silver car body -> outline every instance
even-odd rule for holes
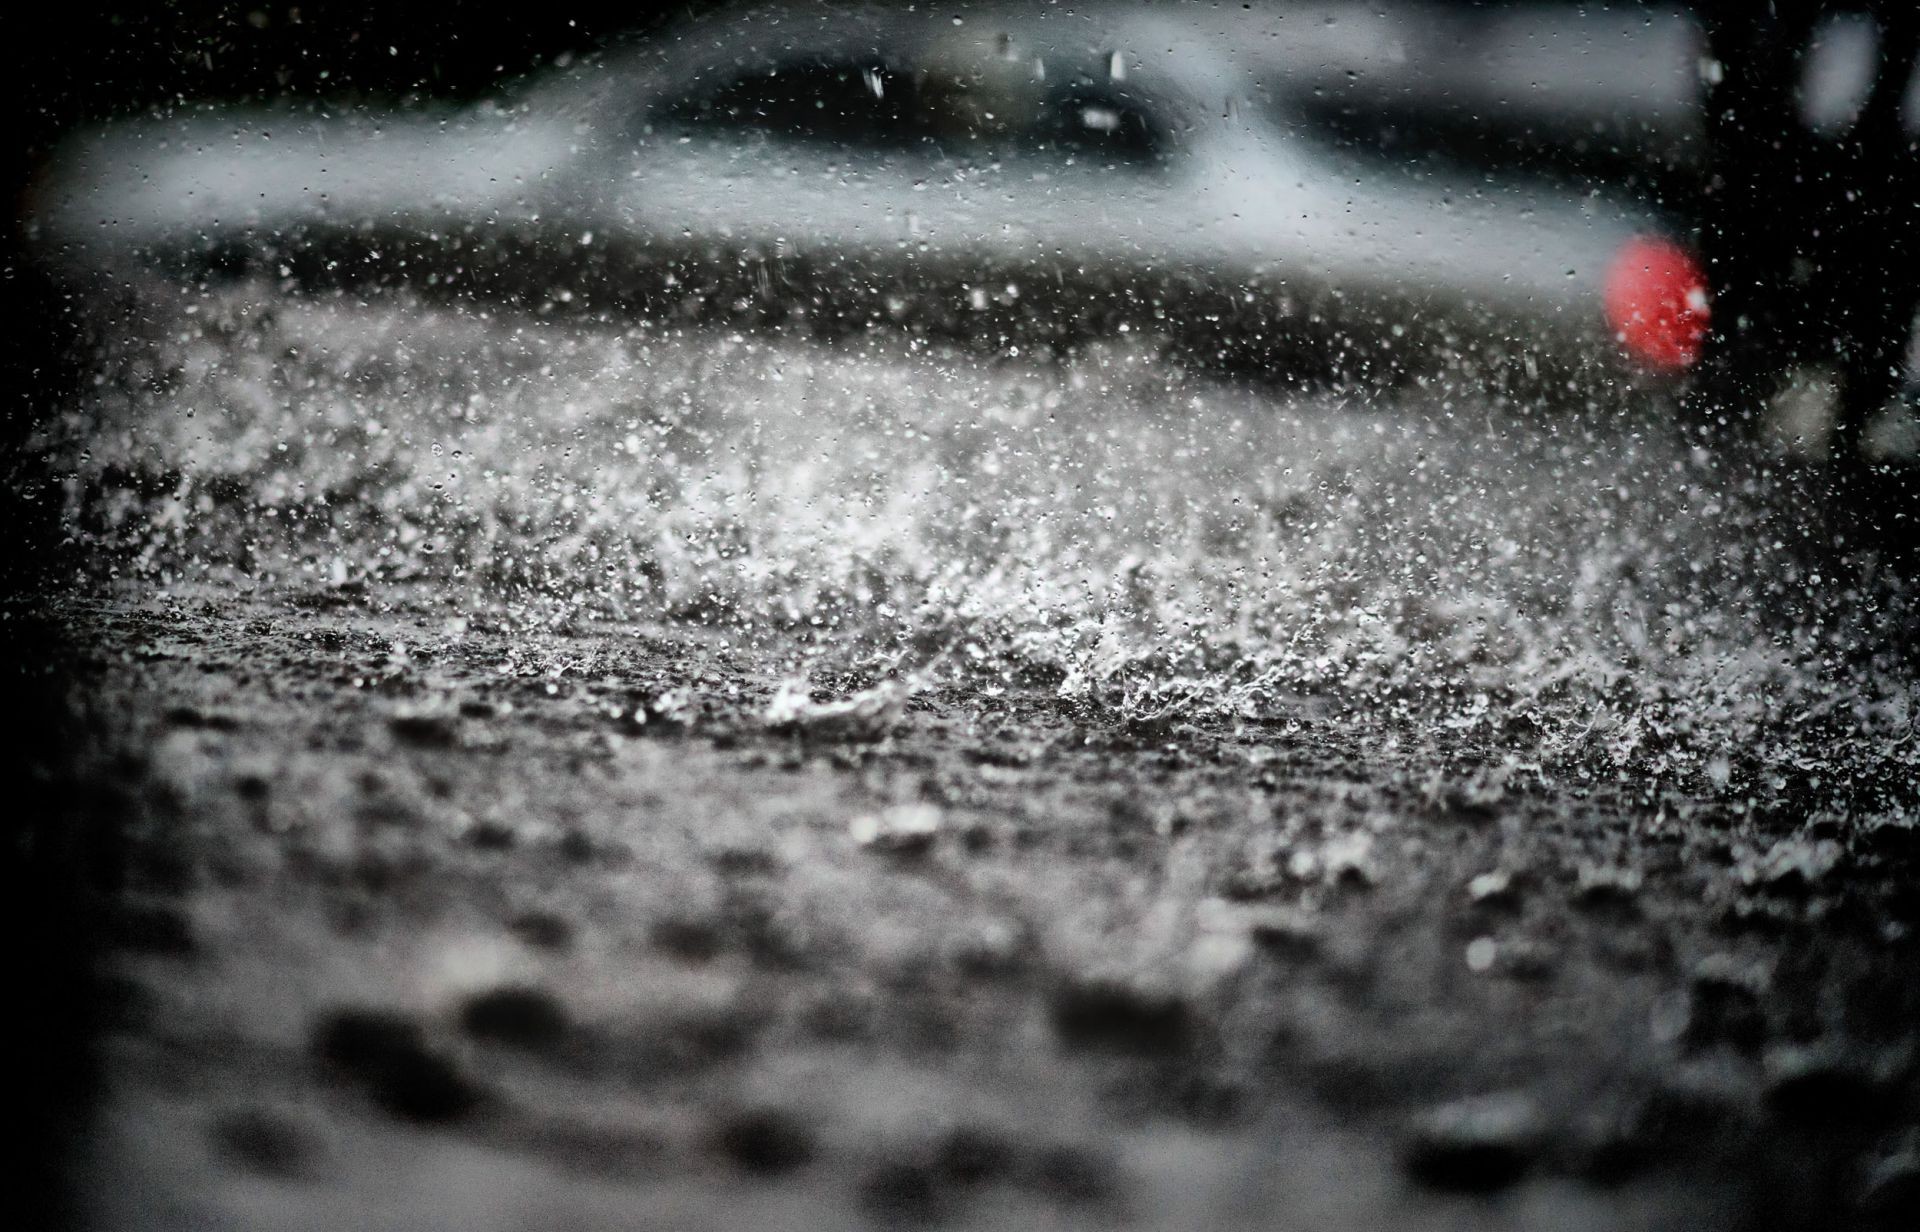
[[[285,273],[321,252],[327,270],[436,285],[487,282],[513,261],[549,295],[647,300],[779,301],[787,312],[821,314],[829,287],[866,299],[854,317],[899,315],[903,297],[1016,320],[1063,286],[1098,284],[1107,322],[1214,323],[1222,333],[1284,338],[1292,324],[1340,319],[1378,335],[1459,330],[1520,350],[1603,360],[1614,350],[1600,306],[1606,269],[1629,240],[1663,225],[1633,204],[1542,185],[1356,174],[1337,156],[1274,120],[1260,81],[1272,62],[1235,46],[1236,29],[1181,10],[968,8],[960,18],[890,9],[779,9],[691,21],[644,44],[594,57],[527,84],[510,103],[376,115],[309,108],[199,109],[113,125],[75,139],[39,188],[30,224],[44,247],[72,272],[217,255]],[[881,100],[890,83],[918,91],[905,136],[826,142],[753,117],[700,118],[713,98],[739,99],[797,72],[832,82],[854,75]],[[1152,128],[1151,154],[1115,156],[1097,140],[1123,122]],[[1052,328],[1089,316],[1087,298],[1043,310]],[[1084,146],[1032,140],[1035,131],[1096,139]]]

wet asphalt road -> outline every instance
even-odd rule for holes
[[[1909,588],[1873,556],[1835,554],[1772,455],[1704,455],[1673,433],[1656,401],[1608,391],[1546,412],[1440,379],[1392,391],[1253,387],[1179,370],[1144,340],[1047,362],[956,353],[893,334],[835,346],[719,328],[641,329],[237,288],[143,314],[98,352],[98,375],[34,444],[61,499],[72,578],[15,611],[49,638],[67,736],[41,769],[98,928],[98,1104],[81,1163],[88,1214],[107,1227],[538,1226],[1871,1226],[1912,1202],[1916,1182],[1915,705]]]

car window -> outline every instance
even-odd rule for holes
[[[752,72],[723,81],[715,87],[671,101],[655,109],[654,122],[685,131],[763,133],[788,140],[836,145],[857,144],[897,147],[931,139],[935,134],[924,125],[914,100],[915,84],[911,76],[876,61],[858,62],[800,62]]]
[[[916,148],[994,157],[1032,155],[1115,166],[1150,166],[1164,159],[1170,147],[1168,130],[1151,108],[1123,89],[1086,79],[1052,83],[1031,74],[906,68],[870,61],[806,61],[747,72],[655,107],[652,122],[672,132],[739,139],[757,134],[788,142],[834,147],[897,150]]]
[[[1097,84],[1074,84],[1054,92],[1035,132],[1041,146],[1073,154],[1094,156],[1116,164],[1152,164],[1165,159],[1171,147],[1170,134],[1154,111],[1120,90]]]

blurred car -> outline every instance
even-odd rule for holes
[[[595,56],[527,84],[508,102],[459,111],[418,108],[378,116],[315,105],[274,109],[189,108],[76,137],[38,188],[28,224],[45,252],[71,274],[116,277],[129,268],[244,269],[290,278],[392,282],[443,295],[504,294],[554,305],[689,317],[721,315],[839,334],[897,320],[1017,348],[1135,330],[1175,338],[1201,359],[1387,368],[1413,353],[1502,354],[1586,364],[1630,352],[1648,367],[1683,367],[1694,355],[1706,310],[1699,271],[1662,219],[1628,200],[1515,179],[1360,171],[1276,116],[1237,26],[1173,8],[825,9],[758,9],[691,20],[643,45]]]

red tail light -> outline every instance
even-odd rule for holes
[[[1683,246],[1661,237],[1637,237],[1621,247],[1608,270],[1604,287],[1604,303],[1610,326],[1632,357],[1653,368],[1672,370],[1683,369],[1698,360],[1710,318],[1708,285],[1697,259]]]

